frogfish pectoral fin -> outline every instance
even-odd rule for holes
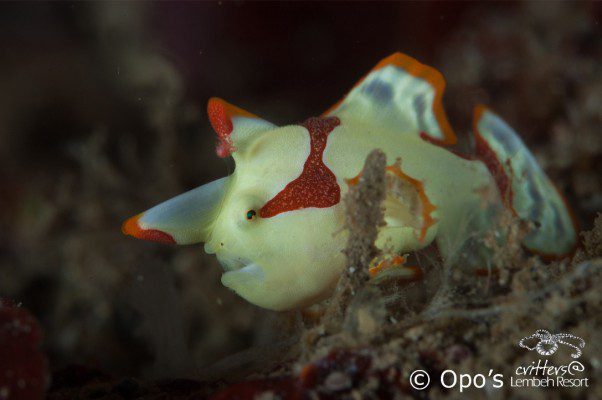
[[[386,280],[390,279],[394,279],[400,284],[406,284],[422,280],[424,276],[423,271],[419,266],[405,264],[409,255],[387,254],[380,254],[371,261],[369,271],[371,279],[371,283],[377,285]]]
[[[422,248],[430,244],[436,235],[438,227],[437,207],[433,204],[426,191],[425,182],[410,176],[402,171],[401,161],[399,158],[395,163],[385,168],[386,174],[386,195],[383,201],[385,226],[380,228],[376,246],[390,252],[397,252],[410,251]],[[346,182],[352,186],[357,184],[362,173]]]
[[[164,202],[144,212],[126,220],[122,226],[122,233],[141,239],[165,243],[180,244],[191,244],[206,241],[211,231],[214,222],[220,210],[222,201],[226,191],[229,178],[225,177],[214,181],[182,194]]]

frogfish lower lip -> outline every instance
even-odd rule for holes
[[[136,238],[145,240],[171,244],[177,244],[173,237],[169,234],[165,232],[155,229],[145,229],[140,226],[139,219],[145,214],[143,213],[137,215],[126,220],[123,224],[121,229],[124,234],[132,236]]]
[[[226,272],[231,271],[239,270],[243,268],[252,263],[251,261],[243,258],[238,257],[234,257],[223,253],[217,253],[216,256],[218,261],[222,267]]]
[[[251,263],[240,269],[229,271],[222,275],[221,282],[226,286],[235,290],[242,285],[262,283],[266,277],[263,269],[259,264]]]

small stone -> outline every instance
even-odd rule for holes
[[[331,391],[340,391],[348,389],[352,386],[352,383],[350,377],[343,373],[338,371],[330,373],[324,382],[325,388]]]

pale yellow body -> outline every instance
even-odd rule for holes
[[[484,164],[479,161],[470,161],[460,157],[447,150],[414,136],[382,129],[377,132],[362,123],[351,126],[342,125],[333,132],[324,155],[325,162],[341,180],[341,188],[348,189],[344,180],[358,175],[369,152],[376,148],[381,149],[385,154],[390,165],[399,159],[404,173],[422,182],[428,197],[435,206],[434,218],[438,221],[434,226],[430,227],[424,240],[421,243],[414,229],[397,225],[383,228],[379,243],[383,246],[388,238],[395,251],[407,252],[426,246],[435,238],[440,242],[440,247],[445,256],[451,245],[456,248],[461,243],[452,244],[454,234],[474,215],[474,211],[484,208],[481,194],[484,188],[497,194],[495,183]],[[385,212],[386,221],[392,217]]]
[[[245,211],[259,208],[300,175],[309,153],[310,140],[307,130],[299,126],[288,126],[263,133],[252,145],[235,153],[236,170],[230,177],[230,188],[226,194],[219,214],[205,245],[207,253],[215,253],[227,272],[222,277],[222,283],[253,303],[266,308],[282,310],[308,305],[327,296],[337,279],[344,262],[344,257],[341,251],[345,242],[345,236],[341,229],[344,211],[340,205],[323,209],[311,208],[283,213],[267,219],[245,220]],[[241,268],[250,265],[257,265],[255,269]]]
[[[247,221],[244,217],[245,210],[258,209],[300,174],[309,154],[310,138],[306,129],[299,126],[287,126],[262,133],[250,147],[235,153],[236,167],[219,213],[205,246],[207,252],[216,254],[227,270],[221,279],[223,283],[254,304],[273,309],[287,309],[308,305],[329,295],[345,263],[343,252],[347,237],[344,228],[344,206],[342,202],[330,208],[310,208],[288,212],[266,219]],[[442,250],[449,249],[454,236],[474,211],[482,206],[480,193],[484,187],[496,191],[495,184],[484,165],[478,161],[468,161],[444,149],[418,138],[397,132],[375,131],[364,125],[347,125],[343,124],[330,133],[323,157],[324,163],[334,172],[344,196],[348,189],[347,181],[360,173],[368,153],[376,148],[383,149],[391,165],[399,158],[405,173],[423,182],[428,196],[437,208],[434,215],[438,222],[429,229],[423,241],[419,241],[417,231],[387,218],[389,225],[381,229],[378,244],[391,250],[404,252],[416,250],[431,243],[433,239],[444,242]],[[239,268],[253,263],[262,269],[245,270]],[[423,162],[429,159],[438,161],[434,163]]]

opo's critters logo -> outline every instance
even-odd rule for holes
[[[572,360],[568,363],[555,365],[551,359],[539,357],[528,364],[518,365],[510,376],[497,372],[492,368],[487,371],[459,373],[451,369],[444,370],[439,377],[439,385],[446,389],[457,388],[460,393],[470,388],[482,390],[489,392],[492,388],[499,389],[508,383],[511,388],[589,388],[589,377],[584,375],[586,370],[585,366],[578,360]],[[574,349],[570,356],[575,359],[579,358],[585,345],[585,341],[576,335],[565,333],[551,334],[548,330],[539,329],[533,334],[519,340],[518,345],[529,350],[535,350],[539,355],[547,356],[555,354],[561,344]],[[428,373],[424,370],[414,370],[409,377],[409,383],[414,390],[424,390],[428,388],[431,381]]]
[[[534,334],[521,339],[518,343],[518,345],[531,351],[536,350],[541,355],[548,356],[553,354],[558,350],[559,344],[562,344],[571,347],[575,350],[570,356],[574,358],[579,358],[582,354],[581,349],[585,347],[585,341],[581,338],[572,334],[564,333],[551,334],[548,330],[539,329]],[[524,343],[532,339],[536,339],[537,343],[532,347]],[[578,341],[578,347],[575,345],[566,341],[566,339],[572,339]]]

